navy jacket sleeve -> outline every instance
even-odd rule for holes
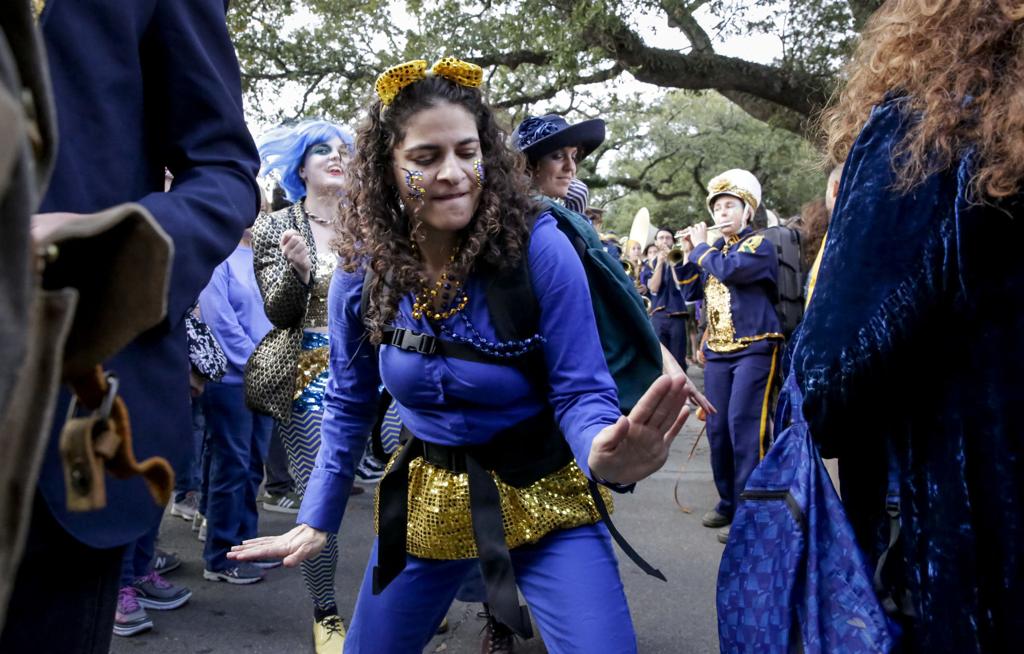
[[[685,262],[674,267],[676,277],[679,281],[678,286],[682,293],[684,300],[688,302],[693,302],[703,298],[703,289],[700,277],[700,268],[691,262]]]
[[[717,247],[711,247],[704,243],[698,244],[690,255],[690,260],[725,284],[746,284],[764,280],[775,283],[778,263],[774,247],[771,243],[759,236],[754,235],[741,242],[727,255]]]
[[[354,478],[354,470],[365,450],[367,440],[373,426],[379,399],[380,379],[377,350],[366,337],[361,317],[362,272],[346,273],[337,268],[331,282],[328,299],[330,353],[329,358],[330,374],[325,394],[320,449],[303,498],[297,522],[330,533],[336,533],[340,527]]]
[[[182,319],[207,282],[214,266],[228,256],[237,243],[244,228],[252,224],[259,208],[260,196],[255,177],[259,167],[258,154],[245,123],[240,94],[241,85],[237,60],[226,26],[224,0],[161,0],[155,4],[154,14],[140,45],[146,80],[146,104],[157,114],[146,118],[154,124],[160,158],[175,177],[170,193],[153,192],[140,200],[174,241],[174,256],[167,314],[172,324]]]

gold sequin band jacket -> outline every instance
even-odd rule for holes
[[[777,295],[776,283],[778,264],[775,246],[759,234],[755,234],[750,228],[746,228],[729,239],[719,238],[712,247],[702,243],[695,247],[680,275],[685,301],[704,300],[704,310],[707,322],[707,347],[711,353],[726,354],[743,351],[760,341],[782,341],[784,337],[774,306]]]
[[[291,413],[293,399],[302,391],[300,376],[314,378],[327,367],[326,348],[304,352],[301,348],[303,329],[327,326],[327,294],[334,264],[325,257],[318,256],[308,217],[301,202],[269,214],[260,214],[253,227],[253,248],[255,275],[264,299],[266,313],[274,328],[259,344],[249,361],[245,373],[246,401],[251,408],[271,415],[279,421],[286,421]],[[309,286],[304,284],[281,252],[280,245],[282,234],[289,229],[297,230],[304,237],[314,265]]]

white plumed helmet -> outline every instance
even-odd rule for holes
[[[752,214],[761,203],[761,185],[755,176],[747,170],[739,169],[732,169],[722,173],[711,180],[708,185],[707,207],[713,218],[712,206],[715,199],[721,195],[730,195],[741,199],[749,208]]]

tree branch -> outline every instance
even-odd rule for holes
[[[855,21],[855,27],[857,31],[862,30],[867,19],[883,4],[884,0],[848,0],[849,7]]]
[[[560,81],[550,86],[533,93],[516,96],[490,105],[495,108],[506,109],[536,102],[552,98],[560,92],[573,89],[578,86],[607,81],[613,79],[622,73],[624,68],[617,64],[611,68],[599,71],[591,75],[577,78],[570,82]]]
[[[699,24],[692,14],[705,2],[688,3],[680,0],[661,0],[660,5],[666,13],[669,26],[680,29],[689,39],[691,46],[691,51],[708,54],[712,54],[714,50],[712,42],[706,31]]]
[[[616,186],[635,191],[648,193],[660,201],[667,201],[678,198],[692,196],[692,191],[687,189],[666,192],[659,190],[660,184],[651,183],[638,178],[617,176],[615,177],[588,177],[583,180],[590,189],[601,189]]]
[[[641,38],[618,17],[607,15],[600,20],[591,18],[586,29],[598,46],[639,80],[664,87],[695,89],[715,89],[721,92],[738,92],[773,104],[804,117],[814,115],[829,99],[830,81],[796,70],[786,70],[737,58],[697,51],[687,54],[646,45]],[[759,118],[772,117],[771,104],[751,105],[750,113]],[[779,125],[802,134],[794,120],[781,120]],[[743,96],[738,96],[740,102],[748,100]]]
[[[476,64],[484,68],[491,66],[502,65],[514,70],[523,64],[531,64],[541,66],[550,64],[553,59],[553,53],[544,51],[517,50],[512,52],[490,54],[479,57],[467,58],[466,61]]]

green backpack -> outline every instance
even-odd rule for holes
[[[554,216],[558,227],[569,239],[581,260],[588,279],[597,326],[609,370],[617,385],[620,407],[627,414],[662,371],[662,357],[660,343],[654,331],[641,298],[632,279],[626,274],[621,263],[613,258],[604,248],[597,233],[584,217],[553,201],[546,200],[544,208]]]

